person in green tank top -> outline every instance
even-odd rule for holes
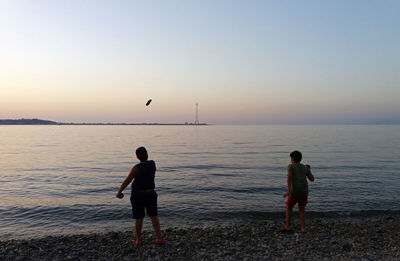
[[[301,232],[306,232],[305,221],[305,207],[308,202],[308,184],[307,179],[314,182],[314,177],[310,170],[310,166],[301,164],[302,156],[301,152],[297,151],[293,151],[290,155],[291,160],[291,164],[288,165],[287,172],[287,180],[288,190],[284,197],[288,197],[286,204],[287,205],[286,212],[286,224],[283,230],[285,232],[293,232],[291,225],[291,220],[293,213],[293,207],[298,204],[301,227]]]

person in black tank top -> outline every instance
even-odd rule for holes
[[[135,245],[139,247],[142,243],[141,238],[141,233],[146,209],[148,215],[151,219],[154,230],[157,238],[155,242],[157,244],[165,244],[166,240],[161,236],[160,225],[157,208],[157,194],[155,191],[155,184],[154,180],[155,178],[156,166],[154,160],[148,160],[148,155],[147,150],[143,147],[139,147],[136,151],[136,155],[140,162],[141,163],[134,165],[127,177],[121,185],[116,195],[117,198],[122,198],[122,192],[132,181],[132,189],[130,201],[131,201],[133,217],[135,220],[135,230],[136,234]]]

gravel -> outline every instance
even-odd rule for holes
[[[301,233],[295,215],[293,227],[294,233],[284,233],[280,231],[283,227],[283,220],[270,220],[238,223],[230,226],[216,226],[205,228],[191,228],[187,229],[171,228],[165,229],[163,233],[168,242],[163,246],[154,245],[154,234],[150,231],[143,231],[143,247],[137,247],[133,246],[134,236],[132,231],[103,233],[68,236],[52,236],[36,239],[0,241],[0,260],[169,260],[336,260],[400,260],[400,213],[389,216],[383,216],[372,218],[341,219],[323,218],[311,218],[307,220],[308,233]]]

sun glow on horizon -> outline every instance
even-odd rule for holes
[[[70,122],[190,122],[194,120],[195,102],[200,104],[200,117],[203,122],[228,124],[361,122],[400,122],[400,106],[398,102],[400,95],[400,77],[397,72],[400,67],[400,22],[398,18],[400,3],[393,1],[360,3],[356,2],[307,2],[303,3],[253,2],[240,1],[230,5],[223,2],[166,2],[149,3],[125,1],[114,3],[91,1],[67,1],[63,2],[41,1],[3,1],[0,5],[0,37],[2,44],[0,67],[0,118],[39,118]],[[149,108],[144,105],[148,98],[155,99]]]

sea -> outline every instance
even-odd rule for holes
[[[303,163],[310,165],[315,178],[315,182],[309,182],[309,203],[306,210],[312,215],[334,217],[361,215],[367,216],[400,211],[400,125],[276,125],[242,126],[206,125],[202,126],[112,125],[97,126],[69,125],[7,126],[2,124],[0,131],[0,240],[16,239],[85,233],[134,230],[130,201],[131,186],[125,189],[123,199],[116,199],[115,194],[134,164],[139,163],[134,155],[137,146],[146,146],[150,158],[157,163],[156,190],[158,194],[159,217],[163,228],[201,227],[225,225],[239,222],[277,218],[284,219],[287,166],[290,162],[289,152],[297,149],[303,153]],[[150,222],[147,218],[144,229],[151,229]]]

